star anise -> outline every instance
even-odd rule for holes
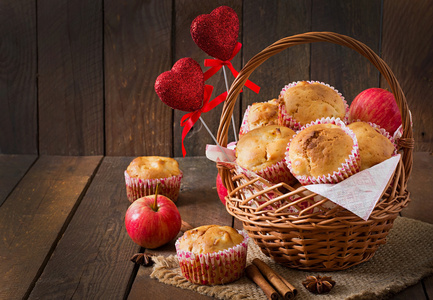
[[[313,293],[317,294],[328,293],[335,285],[335,281],[331,279],[333,278],[332,277],[326,276],[321,277],[320,275],[316,276],[307,276],[306,281],[305,279],[302,283],[306,289]]]
[[[133,255],[130,260],[136,264],[139,264],[145,266],[150,266],[153,264],[153,260],[150,258],[155,255],[151,253],[137,253]]]

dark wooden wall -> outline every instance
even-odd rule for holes
[[[312,0],[217,0],[213,1],[189,0],[101,0],[97,1],[81,0],[2,0],[0,4],[0,153],[54,155],[118,155],[127,156],[150,155],[181,156],[181,129],[179,122],[184,113],[172,110],[161,102],[154,91],[154,81],[159,74],[170,69],[177,60],[184,57],[191,57],[198,61],[204,70],[203,60],[209,57],[196,46],[190,37],[189,26],[196,16],[206,13],[221,5],[228,5],[238,13],[241,27],[239,41],[243,43],[243,49],[232,62],[238,71],[253,55],[282,37],[309,31],[333,31],[351,36],[365,43],[384,58],[396,75],[406,95],[413,117],[416,151],[433,151],[433,0],[356,0],[334,1]],[[336,45],[318,44],[293,47],[271,58],[251,75],[251,80],[263,87],[259,96],[246,89],[234,109],[237,127],[245,107],[255,101],[263,101],[276,96],[284,84],[294,81],[308,79],[324,81],[338,88],[350,102],[357,93],[369,87],[386,87],[378,72],[364,59],[354,51]],[[199,122],[188,135],[185,142],[189,157],[204,155],[205,144],[214,142]],[[202,117],[216,134],[221,111],[220,107]],[[207,82],[215,87],[214,96],[226,90],[223,77],[220,73]],[[229,83],[234,79],[229,75]]]

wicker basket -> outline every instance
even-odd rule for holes
[[[355,50],[368,59],[380,72],[389,84],[401,112],[403,124],[403,134],[398,143],[398,149],[402,156],[384,193],[366,222],[354,214],[339,206],[330,207],[331,201],[325,198],[317,201],[317,195],[310,192],[303,187],[296,188],[283,183],[270,185],[257,178],[253,180],[217,164],[221,178],[229,193],[226,203],[227,211],[242,222],[245,230],[263,252],[277,262],[288,267],[306,270],[327,271],[342,270],[369,260],[380,245],[386,243],[386,238],[398,213],[410,202],[407,183],[412,167],[413,138],[409,112],[406,100],[399,84],[386,63],[364,44],[350,37],[330,32],[310,32],[281,39],[254,56],[243,68],[233,83],[223,108],[217,138],[218,142],[223,146],[227,146],[227,137],[230,120],[237,97],[252,72],[270,57],[291,46],[316,42],[328,42],[348,47]],[[293,212],[281,212],[275,204],[280,202]],[[259,207],[247,204],[255,201],[262,203]],[[305,208],[306,201],[312,206]],[[274,206],[271,210],[265,209]]]

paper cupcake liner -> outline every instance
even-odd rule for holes
[[[217,252],[204,254],[196,254],[192,252],[179,249],[179,242],[182,237],[177,240],[175,245],[180,268],[183,275],[186,279],[193,283],[201,285],[213,285],[226,284],[234,281],[243,276],[246,264],[248,241],[249,237],[245,231],[239,231],[239,233],[243,235],[244,239],[243,242],[231,248]]]
[[[343,130],[352,138],[353,142],[353,148],[349,156],[337,171],[335,171],[331,174],[324,175],[319,177],[300,175],[295,175],[298,181],[303,185],[311,184],[332,183],[336,183],[340,182],[354,174],[358,172],[360,167],[360,163],[359,148],[358,144],[357,139],[353,131],[346,127],[344,123],[338,118],[322,118],[306,125],[296,132],[288,144],[285,157],[287,165],[290,171],[294,174],[291,162],[288,153],[289,153],[290,145],[293,139],[300,131],[313,125],[320,124],[334,124],[338,126]]]
[[[256,172],[258,175],[271,182],[272,183],[277,184],[281,182],[283,182],[289,184],[293,184],[296,180],[288,168],[287,165],[284,160],[282,161],[263,169]]]
[[[250,131],[248,121],[248,115],[251,108],[251,105],[249,105],[245,111],[241,125],[239,132],[239,138],[243,135]]]
[[[284,104],[280,104],[279,111],[280,111],[279,118],[279,122],[283,125],[291,128],[296,131],[302,128],[303,125],[298,122],[292,116],[288,115],[285,109],[285,105]],[[348,120],[349,106],[343,95],[336,89],[332,86],[328,84],[318,81],[306,81],[311,84],[314,83],[318,83],[326,86],[330,88],[336,92],[340,97],[343,101],[345,108],[345,115],[342,121],[346,124]],[[280,93],[280,96],[283,96],[286,90],[295,86],[302,81],[296,81],[298,82],[293,82],[289,84],[284,87],[283,88]]]
[[[177,201],[180,189],[181,182],[183,175],[182,171],[177,175],[165,178],[155,179],[142,179],[138,178],[130,177],[126,170],[123,175],[125,175],[126,189],[128,199],[131,203],[140,198],[149,195],[155,194],[156,190],[157,184],[160,183],[158,194],[166,196],[174,202]]]

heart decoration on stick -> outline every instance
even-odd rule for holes
[[[199,64],[193,58],[182,58],[175,63],[170,71],[166,71],[158,76],[155,83],[155,90],[162,102],[174,109],[190,112],[195,111],[201,108],[203,104],[203,98],[205,85],[204,80],[204,75]]]
[[[209,14],[198,15],[193,21],[190,28],[192,38],[199,48],[209,55],[224,61],[229,60],[237,43],[239,32],[239,20],[235,11],[231,8],[227,6],[220,6],[215,9]]]
[[[225,101],[228,92],[225,92],[212,100],[210,100],[213,89],[212,85],[205,85],[204,75],[199,64],[191,58],[182,58],[175,63],[171,70],[163,73],[158,76],[155,85],[155,90],[162,102],[174,109],[182,110],[189,112],[182,117],[180,124],[183,128],[182,133],[182,148],[183,156],[187,155],[184,145],[184,140],[187,134],[198,120],[200,119],[216,143],[216,139],[208,128],[201,117],[201,114],[208,112],[213,109],[221,103]]]

